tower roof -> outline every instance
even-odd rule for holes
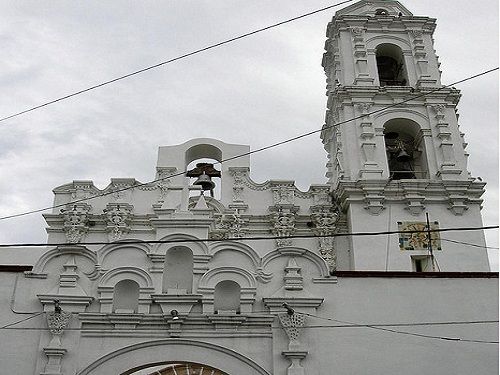
[[[336,16],[349,15],[361,15],[374,16],[378,10],[385,10],[388,16],[398,16],[400,12],[404,16],[412,16],[413,14],[405,7],[398,1],[390,0],[361,0],[336,12]]]

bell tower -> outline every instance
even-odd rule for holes
[[[327,39],[322,63],[327,76],[327,109],[325,123],[321,137],[329,158],[327,173],[332,191],[346,216],[350,232],[379,232],[416,229],[426,225],[426,215],[430,218],[431,228],[482,227],[480,210],[485,185],[471,176],[467,169],[467,155],[464,134],[459,131],[457,107],[461,93],[455,88],[442,87],[440,66],[433,44],[433,33],[436,26],[436,19],[414,15],[398,1],[386,0],[362,0],[337,12],[327,28]],[[489,271],[486,249],[477,246],[485,246],[484,233],[480,230],[464,232],[444,232],[427,236],[397,234],[385,236],[351,237],[350,262],[352,270],[445,271]],[[465,245],[461,241],[475,246]]]

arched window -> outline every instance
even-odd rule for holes
[[[219,314],[224,313],[240,313],[240,299],[241,289],[239,284],[233,281],[229,280],[219,282],[215,287],[214,296],[214,311]]]
[[[422,139],[419,125],[413,121],[406,119],[393,119],[388,121],[384,125],[384,136],[390,179],[394,180],[407,179],[423,179],[428,178],[427,157],[426,159],[425,147]]]
[[[180,294],[192,293],[193,275],[193,253],[188,247],[178,246],[168,250],[165,256],[165,261],[163,279],[163,293]]]
[[[380,86],[408,86],[408,81],[407,74],[404,62],[402,51],[399,47],[393,44],[386,44],[388,43],[377,46],[376,51],[376,57],[378,74],[379,78]]]
[[[139,288],[138,283],[132,280],[122,280],[117,283],[114,288],[113,299],[113,312],[120,313],[136,313],[138,310]]]

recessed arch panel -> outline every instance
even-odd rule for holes
[[[181,339],[164,339],[139,343],[116,350],[105,355],[78,371],[76,375],[91,375],[114,374],[127,375],[139,368],[145,368],[153,364],[180,362],[202,363],[221,370],[229,375],[272,375],[264,367],[248,357],[231,349],[211,343]]]

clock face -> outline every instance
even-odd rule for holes
[[[402,232],[410,232],[408,233],[399,233],[399,245],[401,250],[430,250],[429,245],[429,234],[427,231],[427,227],[425,222],[398,222],[398,230]],[[439,232],[431,232],[430,235],[432,250],[441,250],[441,246]],[[431,230],[435,230],[439,228],[438,223],[435,222],[430,224]]]

